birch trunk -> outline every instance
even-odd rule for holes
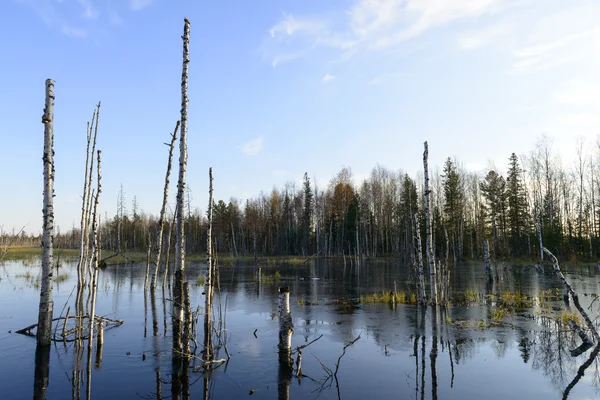
[[[415,224],[415,234],[417,246],[416,253],[417,251],[417,271],[419,282],[419,304],[423,305],[426,304],[425,282],[424,279],[423,266],[422,247],[421,240],[419,222],[418,215],[416,212],[414,216]]]
[[[101,192],[101,151],[98,149],[97,156],[97,191],[94,202],[92,221],[92,248],[93,260],[91,264],[93,264],[93,272],[91,282],[91,302],[89,322],[89,333],[88,348],[90,355],[93,344],[95,313],[97,291],[98,269],[98,253],[99,249],[98,242],[98,209],[99,199]]]
[[[433,233],[431,227],[431,212],[430,207],[431,203],[429,185],[428,162],[428,146],[427,142],[424,142],[423,165],[424,163],[424,204],[425,216],[426,238],[426,244],[427,260],[430,276],[430,282],[431,302],[434,304],[438,304],[436,271],[435,258],[433,248]]]
[[[77,270],[78,274],[78,283],[81,287],[85,285],[83,270],[84,261],[86,256],[85,251],[85,237],[84,233],[86,228],[87,202],[87,188],[89,159],[90,153],[91,134],[92,130],[91,126],[89,122],[86,130],[87,134],[86,161],[85,166],[84,182],[82,200],[80,231],[80,249],[78,266]],[[94,111],[92,121],[92,126],[95,119],[95,109]]]
[[[177,211],[175,258],[175,269],[173,287],[173,310],[172,314],[173,344],[173,349],[181,355],[182,349],[183,298],[183,286],[185,270],[185,255],[184,206],[185,183],[187,162],[187,108],[188,98],[187,94],[188,82],[189,44],[190,25],[189,20],[184,19],[183,50],[183,58],[181,91],[182,95],[181,104],[181,126],[180,149],[177,203],[178,213]]]
[[[54,140],[53,135],[54,82],[51,78],[46,80],[45,103],[45,107],[42,121],[44,128],[43,174],[44,178],[43,199],[43,225],[42,248],[42,273],[38,319],[37,342],[39,346],[49,346],[51,342],[51,334],[53,311],[52,289],[53,279],[53,271],[52,267],[53,257],[54,219],[53,199],[54,195],[54,164],[53,157],[54,153],[53,144]]]
[[[158,229],[155,244],[155,250],[154,269],[151,281],[151,293],[153,297],[155,291],[162,248],[165,217],[168,198],[168,190],[170,179],[170,174],[172,166],[172,162],[174,147],[179,127],[180,121],[177,121],[176,126],[172,135],[169,151],[168,162],[165,178],[165,182],[162,207],[158,224]]]
[[[484,250],[483,248],[484,256],[484,263],[486,275],[489,282],[493,282],[493,276],[491,268],[490,257],[489,246],[488,239],[484,240]]]
[[[596,342],[596,343],[600,343],[600,336],[597,331],[595,327],[593,322],[585,311],[580,304],[577,293],[573,290],[571,286],[562,273],[559,265],[558,260],[549,250],[544,247],[543,250],[553,261],[553,266],[556,273],[562,282],[565,287],[566,292],[570,294],[573,300],[573,303],[585,321],[593,336]]]
[[[88,256],[90,227],[90,220],[92,201],[91,191],[95,150],[96,146],[97,132],[100,110],[100,103],[99,101],[95,113],[95,121],[92,117],[92,123],[90,126],[90,136],[93,128],[94,129],[94,133],[92,142],[91,157],[89,168],[87,187],[87,193],[85,197],[86,204],[84,230],[82,231],[84,247],[84,263],[82,267],[82,275],[88,274],[91,282],[91,265],[88,266],[88,262],[91,258]]]
[[[204,357],[205,361],[210,361],[212,357],[212,318],[214,290],[213,258],[212,249],[212,235],[213,213],[213,181],[212,168],[209,168],[209,194],[208,217],[207,242],[207,274],[205,294],[204,334]]]

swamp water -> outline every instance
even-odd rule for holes
[[[413,292],[406,268],[394,262],[363,263],[359,266],[323,260],[303,265],[263,265],[263,281],[257,284],[254,266],[221,267],[221,304],[226,313],[227,346],[232,359],[209,374],[190,370],[183,392],[189,392],[189,398],[234,399],[246,397],[266,399],[356,399],[375,398],[440,399],[557,399],[567,395],[569,399],[600,399],[600,371],[594,347],[575,357],[569,352],[581,345],[581,339],[559,320],[566,306],[555,289],[563,287],[549,265],[542,271],[531,268],[497,266],[498,277],[493,286],[487,285],[481,264],[463,264],[452,270],[451,297],[459,298],[466,293],[478,293],[481,298],[435,313],[410,304],[357,303],[361,296],[393,290]],[[99,273],[96,315],[125,320],[122,325],[105,331],[101,366],[92,366],[91,399],[144,399],[171,398],[171,294],[157,289],[155,302],[144,297],[145,264],[109,266]],[[40,271],[40,260],[3,262],[0,269],[0,399],[31,399],[34,391],[35,338],[13,333],[36,322],[40,290],[36,284]],[[51,346],[47,399],[86,398],[86,350],[78,363],[73,343],[57,342]],[[279,286],[289,286],[291,312],[294,324],[293,349],[323,336],[303,351],[301,380],[279,364],[277,302]],[[593,302],[600,289],[600,278],[594,269],[562,267],[570,282],[593,320],[599,315],[600,302]],[[64,262],[57,275],[64,275],[62,282],[54,284],[54,315],[59,316],[64,304],[74,305],[77,264]],[[193,309],[204,304],[202,277],[206,272],[206,264],[187,264],[186,269]],[[529,298],[527,306],[507,311],[500,323],[496,303],[485,294],[496,293],[498,298],[518,291]],[[327,379],[326,367],[334,371],[339,360],[337,379]],[[202,343],[202,319],[200,310],[198,344]],[[345,349],[345,355],[340,359],[346,344],[360,336],[359,340]],[[219,306],[219,295],[215,295],[215,308]],[[282,280],[273,281],[277,271]],[[79,390],[75,383],[80,375]],[[218,357],[225,356],[222,348]]]

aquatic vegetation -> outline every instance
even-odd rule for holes
[[[391,291],[383,291],[365,295],[361,295],[360,302],[364,304],[372,303],[397,304],[416,304],[417,300],[416,294],[412,293],[407,296],[406,292],[402,291],[394,293]]]
[[[563,311],[560,317],[560,319],[561,323],[565,326],[569,326],[569,320],[573,320],[577,325],[581,325],[581,318],[578,314],[568,311]]]
[[[60,273],[62,274],[58,274],[54,279],[54,282],[59,283],[63,282],[69,279],[70,275],[69,273]]]
[[[196,279],[196,283],[198,286],[202,286],[205,285],[206,279],[204,276],[201,276]]]
[[[496,322],[502,321],[506,316],[507,316],[508,312],[504,307],[498,306],[500,307],[495,307],[491,309],[491,319]]]

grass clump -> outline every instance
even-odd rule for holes
[[[569,320],[573,320],[577,325],[581,325],[581,319],[579,315],[569,311],[563,311],[560,318],[561,323],[565,326],[569,326]]]
[[[70,276],[69,273],[60,273],[62,274],[58,274],[54,279],[54,282],[59,283],[63,282],[69,279]]]
[[[196,279],[196,283],[198,286],[202,286],[205,285],[206,279],[204,276],[201,276]]]
[[[417,304],[417,299],[416,294],[412,293],[408,295],[405,291],[396,292],[396,293],[389,291],[383,291],[370,294],[361,295],[360,299],[361,303],[366,304],[370,303],[399,304]]]

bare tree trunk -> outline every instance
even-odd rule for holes
[[[163,201],[159,219],[155,245],[155,249],[154,270],[151,281],[151,294],[154,296],[161,254],[162,249],[164,225],[168,195],[168,190],[170,179],[170,175],[172,164],[173,152],[178,130],[179,128],[180,121],[177,121],[176,126],[173,132],[169,149],[168,163],[165,178],[165,183],[163,195]]]
[[[208,219],[207,244],[207,265],[208,269],[206,282],[205,299],[204,332],[204,361],[210,361],[212,357],[212,320],[214,284],[213,267],[212,240],[213,207],[213,183],[212,168],[209,168],[209,196]]]
[[[53,257],[54,223],[54,211],[53,207],[54,187],[54,163],[53,158],[54,152],[53,145],[54,141],[53,132],[54,82],[52,79],[46,79],[45,107],[42,122],[44,125],[44,143],[43,162],[44,166],[43,215],[42,258],[42,273],[38,319],[37,342],[38,346],[49,346],[51,342],[51,334],[53,311],[52,289],[53,279],[53,271],[52,267]]]
[[[424,142],[423,165],[424,163],[424,208],[425,212],[426,242],[427,261],[429,266],[430,280],[431,302],[434,304],[438,304],[436,271],[435,258],[433,250],[433,235],[431,227],[431,212],[430,207],[431,203],[429,185],[428,162],[428,146],[427,142]]]
[[[179,171],[177,202],[178,211],[177,214],[175,264],[175,269],[173,285],[173,306],[172,319],[173,341],[173,348],[175,352],[181,354],[182,350],[183,297],[183,286],[185,270],[185,241],[184,218],[184,204],[185,184],[187,161],[187,108],[188,98],[187,94],[188,80],[189,48],[189,41],[190,25],[189,20],[184,19],[183,50],[183,57],[182,80],[181,87],[182,93],[181,116],[181,129],[180,148]]]
[[[99,249],[98,244],[98,209],[99,199],[101,192],[101,152],[99,149],[97,153],[98,158],[97,171],[97,193],[96,193],[92,219],[92,249],[93,259],[92,263],[94,267],[91,283],[91,306],[89,320],[89,332],[88,349],[91,353],[93,343],[94,327],[95,311],[97,292],[98,268],[98,253]]]
[[[559,266],[558,259],[549,250],[544,247],[543,250],[553,261],[553,266],[556,273],[562,282],[565,287],[566,292],[572,296],[573,303],[585,321],[593,336],[596,341],[596,343],[600,343],[600,336],[597,331],[595,327],[593,322],[585,311],[580,304],[577,293],[573,290],[571,286],[562,273]]]
[[[484,263],[486,275],[489,282],[493,282],[493,276],[491,268],[490,257],[489,246],[488,239],[484,240],[484,246],[483,250],[484,254]]]
[[[419,304],[423,305],[426,304],[426,298],[424,277],[423,268],[422,246],[421,241],[420,231],[418,215],[416,212],[414,216],[415,222],[415,234],[417,246],[416,250],[418,263],[417,264],[417,271],[419,282]]]

